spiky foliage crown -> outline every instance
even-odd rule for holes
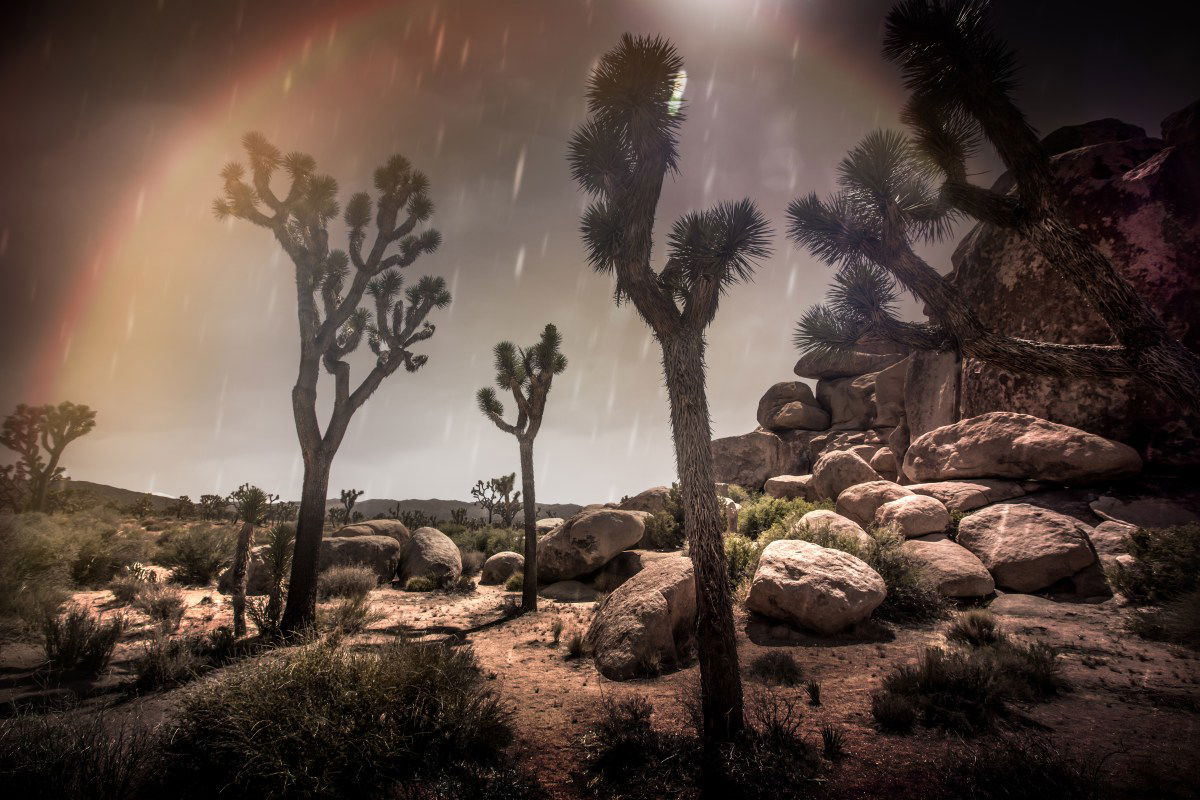
[[[554,376],[563,373],[568,363],[561,351],[562,337],[555,325],[547,323],[538,342],[527,348],[519,348],[509,341],[503,341],[494,346],[495,382],[500,388],[513,394],[518,406],[518,418],[515,425],[509,425],[503,421],[504,406],[493,387],[483,387],[477,393],[477,401],[481,412],[505,431],[523,435],[531,431],[535,433],[540,424],[546,400]]]

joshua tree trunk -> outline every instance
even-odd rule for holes
[[[522,437],[519,441],[520,460],[522,481],[522,491],[524,499],[524,564],[522,598],[522,610],[537,611],[537,556],[536,511],[534,490],[533,442],[531,438]]]
[[[315,621],[319,551],[324,526],[330,469],[329,460],[320,452],[307,459],[296,531],[295,546],[287,602],[280,628],[285,637],[309,628]]]
[[[712,465],[710,421],[705,390],[704,342],[700,332],[665,340],[662,347],[685,528],[693,563],[697,600],[697,645],[700,668],[705,741],[730,741],[743,727],[743,699],[732,611],[732,604],[722,534],[724,526],[717,502]]]
[[[250,555],[250,547],[255,527],[252,522],[247,521],[243,524],[237,539],[232,567],[232,600],[234,621],[234,637],[241,637],[246,635],[246,599],[248,575],[248,566]]]

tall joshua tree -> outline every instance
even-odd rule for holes
[[[537,542],[533,444],[542,423],[545,406],[554,376],[565,371],[567,360],[560,352],[561,336],[554,324],[547,324],[538,343],[522,350],[509,341],[499,342],[494,349],[496,382],[501,390],[511,392],[517,407],[517,418],[511,425],[503,419],[504,407],[493,388],[485,387],[476,392],[480,409],[499,429],[516,437],[519,447],[524,513],[524,564],[522,598],[522,609],[529,611],[537,611]]]
[[[4,474],[12,480],[14,505],[23,501],[24,508],[19,510],[44,511],[47,507],[47,498],[52,486],[63,477],[64,469],[61,465],[62,454],[69,444],[94,429],[96,412],[85,405],[67,402],[56,405],[30,406],[21,403],[4,421],[0,436],[0,444],[17,453],[20,459]]]
[[[250,170],[235,162],[223,168],[224,192],[213,204],[217,218],[242,218],[270,231],[294,264],[300,344],[299,368],[291,399],[304,466],[304,477],[289,591],[281,627],[286,635],[311,625],[315,617],[317,564],[331,464],[353,416],[384,380],[401,366],[415,373],[429,358],[411,349],[434,334],[435,327],[426,319],[433,309],[446,307],[451,299],[443,278],[424,276],[400,295],[403,283],[400,271],[440,245],[440,234],[434,229],[416,230],[434,213],[426,176],[397,154],[374,172],[375,201],[364,191],[351,196],[342,217],[348,230],[347,250],[331,249],[328,226],[340,212],[335,179],[317,172],[314,158],[304,153],[283,154],[259,133],[249,133],[242,139]],[[317,385],[322,366],[334,379],[333,408],[323,431],[317,415]],[[357,386],[352,388],[348,357],[365,339],[376,358],[371,369]],[[288,175],[288,190],[280,196],[272,189],[272,177],[281,169]],[[359,307],[368,294],[373,308]]]
[[[246,598],[251,544],[255,528],[265,523],[271,503],[278,501],[278,496],[269,495],[260,488],[248,484],[244,484],[230,495],[230,501],[236,509],[236,514],[243,522],[237,538],[232,566],[232,598],[234,629],[235,638],[246,635]]]
[[[710,422],[705,388],[704,331],[715,316],[720,297],[730,285],[751,279],[756,261],[769,255],[769,228],[764,218],[750,200],[720,204],[710,210],[683,215],[672,227],[665,267],[656,272],[651,263],[653,227],[663,179],[678,166],[677,132],[682,119],[682,61],[669,41],[624,35],[618,45],[603,56],[591,76],[587,92],[588,120],[572,135],[569,158],[574,179],[594,200],[582,218],[582,233],[593,269],[615,276],[615,301],[631,301],[661,346],[681,490],[685,531],[690,542],[697,592],[697,632],[705,741],[729,740],[743,728],[742,693],[722,538],[723,524],[713,481]]]
[[[1133,376],[1153,384],[1185,408],[1200,410],[1200,357],[1170,336],[1162,320],[1087,236],[1067,222],[1056,198],[1049,157],[1011,95],[1017,69],[1014,53],[994,34],[987,17],[987,3],[980,0],[907,0],[894,6],[887,19],[884,56],[900,65],[911,97],[903,116],[914,138],[888,132],[872,132],[840,164],[839,191],[825,201],[812,194],[789,205],[790,237],[839,269],[828,304],[808,309],[797,326],[796,343],[803,349],[835,357],[868,333],[917,349],[954,350],[1012,372],[1067,377]],[[1065,344],[1019,339],[988,329],[951,283],[913,251],[913,241],[942,238],[960,215],[1012,230],[1030,241],[1062,279],[1100,313],[1117,344]],[[1014,179],[1015,191],[1004,195],[969,183],[966,160],[983,139],[992,145]],[[924,301],[932,321],[924,324],[900,321],[893,311],[898,284]]]

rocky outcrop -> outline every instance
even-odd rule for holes
[[[1189,524],[1200,522],[1200,513],[1168,498],[1153,496],[1134,497],[1122,499],[1110,496],[1101,496],[1089,504],[1091,510],[1101,518],[1144,528],[1158,528]]]
[[[799,474],[806,471],[810,463],[806,449],[808,441],[803,432],[791,432],[800,436],[773,432],[761,428],[747,434],[716,439],[712,443],[715,481],[738,485],[751,490],[759,490],[770,477],[783,474]]]
[[[631,497],[624,499],[617,505],[618,509],[624,510],[657,513],[666,511],[671,490],[669,486],[660,486],[647,489]]]
[[[1200,350],[1200,231],[1200,143],[1196,137],[1195,105],[1163,120],[1163,139],[1150,137],[1138,127],[1110,119],[1056,130],[1043,140],[1053,153],[1052,169],[1063,214],[1104,252],[1134,289],[1158,312],[1170,331],[1195,352]],[[961,413],[964,418],[995,410],[1018,411],[1075,427],[1134,446],[1153,463],[1179,465],[1200,463],[1200,421],[1169,403],[1153,385],[1127,379],[1060,379],[1006,373],[968,359],[962,369]],[[1109,343],[1113,338],[1102,317],[1063,283],[1053,267],[1018,231],[979,224],[968,233],[954,253],[951,279],[986,327],[1012,336],[1066,343]],[[993,188],[1006,193],[1013,185],[1006,173]]]
[[[905,457],[903,472],[917,482],[972,478],[1008,478],[1060,482],[1085,482],[1129,476],[1141,471],[1141,457],[1130,447],[1081,430],[1024,414],[1009,412],[990,412],[927,432],[912,442]]]
[[[886,587],[881,577],[861,559],[841,551],[798,540],[777,540],[764,549],[752,581],[747,603],[750,610],[768,617],[781,620],[824,635],[830,635],[865,620],[886,596]]]
[[[757,419],[761,427],[770,430],[827,430],[830,425],[830,414],[818,405],[811,388],[801,381],[780,382],[771,387],[760,400],[757,411]]]
[[[882,447],[873,454],[869,461],[870,466],[885,480],[897,481],[899,474],[899,468],[893,450],[889,447]]]
[[[331,537],[381,535],[394,537],[402,546],[407,545],[411,534],[407,526],[398,520],[390,519],[372,519],[344,526],[328,534]]]
[[[657,674],[662,668],[680,664],[688,658],[694,645],[694,633],[696,614],[696,597],[692,563],[687,557],[675,556],[659,560],[636,574],[609,595],[597,611],[585,639],[593,654],[597,669],[606,677],[613,680],[624,680],[640,676]]]
[[[854,377],[877,372],[901,360],[905,354],[896,352],[895,346],[882,342],[861,342],[859,351],[830,355],[805,354],[796,363],[793,371],[798,377],[817,380],[834,380],[849,377]],[[880,352],[868,352],[874,350]]]
[[[876,414],[876,386],[877,372],[864,375],[828,380],[818,381],[816,396],[821,406],[828,409],[831,420],[829,427],[832,430],[864,430],[875,426]]]
[[[462,566],[460,552],[452,540],[439,530],[431,527],[422,527],[412,533],[410,540],[403,553],[402,560],[398,571],[400,580],[405,581],[412,577],[425,577],[438,586],[448,586],[458,579],[462,571]]]
[[[903,552],[918,563],[943,596],[955,598],[980,597],[992,594],[995,590],[995,583],[990,573],[978,557],[965,548],[942,535],[933,535],[907,541],[902,544]]]
[[[812,476],[812,490],[818,498],[836,499],[844,490],[857,484],[881,480],[881,476],[870,467],[869,463],[853,452],[845,451],[834,451],[824,455],[814,464]]]
[[[480,583],[486,585],[495,585],[504,583],[512,575],[523,572],[524,566],[524,558],[521,554],[510,551],[502,551],[494,554],[484,562],[481,572]]]
[[[381,582],[391,581],[396,574],[403,552],[401,544],[392,536],[372,535],[363,536],[327,537],[320,542],[318,569],[322,571],[334,566],[360,565],[372,568]]]
[[[960,418],[958,409],[959,377],[960,366],[957,354],[951,351],[936,352],[926,351],[914,353],[908,362],[904,391],[905,420],[909,442],[913,441],[929,431],[954,423]],[[897,452],[898,459],[902,462],[904,453]]]
[[[839,494],[835,506],[837,512],[860,525],[865,527],[874,524],[876,510],[884,504],[903,497],[911,496],[913,493],[904,487],[891,481],[876,480],[850,486]]]
[[[873,542],[871,538],[862,527],[853,521],[833,511],[819,509],[804,514],[796,524],[797,528],[806,529],[809,534],[828,534],[851,541],[860,548],[869,546]],[[800,534],[797,538],[808,538]]]
[[[950,516],[948,510],[939,500],[926,495],[912,494],[885,503],[876,509],[873,522],[877,528],[890,527],[907,539],[911,539],[945,532],[950,525]]]
[[[997,586],[1020,592],[1033,592],[1048,588],[1059,580],[1070,577],[1092,564],[1095,559],[1088,538],[1090,528],[1074,518],[1028,504],[1005,503],[985,508],[966,517],[959,523],[957,542],[976,555],[992,575]]]
[[[615,509],[595,509],[583,512],[571,518],[540,542],[537,555],[538,580],[545,584],[577,578],[597,570],[620,552],[639,543],[645,531],[642,513]]]
[[[563,518],[555,517],[546,517],[535,521],[535,528],[538,535],[551,532],[565,521]]]

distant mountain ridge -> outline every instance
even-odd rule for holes
[[[432,499],[411,499],[405,500],[383,499],[367,499],[356,502],[354,509],[369,519],[380,514],[385,514],[398,504],[400,512],[419,511],[445,521],[449,520],[454,508],[465,508],[469,519],[486,519],[486,512],[471,501]],[[110,501],[119,506],[130,506],[148,493],[87,481],[66,480],[60,485],[64,488],[79,491],[88,491],[105,501]],[[582,505],[567,503],[539,504],[539,518],[550,517],[569,517],[581,510]],[[150,494],[155,513],[163,513],[175,503],[174,498]],[[336,499],[328,499],[326,508],[339,507],[341,502]],[[200,498],[198,494],[191,497],[194,503]]]

